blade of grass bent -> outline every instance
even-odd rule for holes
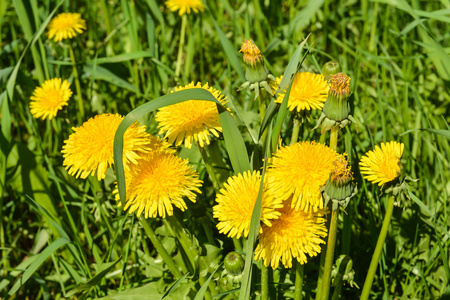
[[[250,169],[250,164],[244,142],[234,121],[230,114],[214,96],[207,90],[200,88],[194,88],[186,90],[179,91],[155,99],[138,107],[132,111],[123,119],[116,132],[114,142],[114,162],[116,171],[119,194],[123,206],[126,198],[125,183],[123,164],[123,136],[128,127],[144,115],[159,108],[179,103],[190,100],[197,101],[211,101],[216,103],[219,110],[227,152],[229,153],[230,159],[235,172],[241,172]]]

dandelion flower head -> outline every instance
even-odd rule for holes
[[[113,156],[114,137],[123,117],[117,114],[102,114],[94,117],[85,122],[81,127],[76,128],[72,128],[74,131],[65,142],[62,151],[64,159],[63,163],[69,174],[77,177],[86,178],[87,176],[96,174],[98,180],[104,179],[106,175],[106,170],[114,163]],[[137,123],[133,123],[126,131],[123,137],[124,141],[123,146],[123,163],[126,170],[130,162],[136,164],[141,155],[156,148],[165,150],[168,144],[152,136],[145,131],[145,126],[138,125]]]
[[[394,141],[386,143],[381,143],[381,147],[375,145],[375,150],[367,152],[366,155],[361,158],[360,165],[361,172],[364,178],[374,183],[378,183],[379,186],[394,180],[401,174],[400,165],[400,161],[404,148],[404,144]]]
[[[353,179],[353,174],[350,167],[347,159],[348,155],[349,154],[345,153],[343,154],[338,154],[334,162],[333,163],[333,167],[331,171],[331,178],[334,182],[339,183],[345,183],[352,179]]]
[[[81,14],[77,13],[62,13],[57,16],[51,20],[48,26],[49,29],[47,33],[48,38],[52,39],[56,42],[62,41],[64,39],[70,39],[76,36],[78,32],[80,35],[86,28],[86,21],[81,18]]]
[[[243,59],[245,63],[250,65],[253,66],[257,63],[262,61],[263,59],[259,49],[251,40],[245,40],[242,44],[241,49],[238,51],[243,53]]]
[[[184,160],[173,154],[162,151],[152,151],[143,155],[137,164],[130,165],[129,170],[125,172],[126,188],[126,197],[124,209],[129,209],[130,213],[136,212],[138,218],[143,212],[145,218],[164,217],[173,215],[173,206],[177,207],[183,211],[187,208],[183,196],[195,203],[196,201],[196,193],[201,193],[200,189],[202,182],[199,178],[197,173],[192,167],[188,165],[188,159]],[[120,201],[117,186],[114,192],[117,201]]]
[[[298,112],[303,110],[322,109],[324,104],[328,97],[329,85],[322,74],[316,74],[308,72],[298,72],[295,76],[292,82],[292,87],[290,91],[288,103],[288,107],[290,111],[296,110]],[[279,93],[276,102],[281,103],[284,97],[285,93]],[[282,77],[280,77],[279,82],[281,81]]]
[[[164,134],[170,144],[180,145],[184,142],[185,148],[191,148],[194,140],[202,147],[207,146],[210,142],[210,135],[219,136],[219,132],[222,132],[222,128],[219,115],[216,104],[210,101],[190,100],[160,108],[156,115],[156,120],[159,124],[159,134]],[[194,84],[192,81],[189,85],[176,87],[175,91],[185,90],[195,88],[201,88],[208,91],[222,104],[226,104],[225,96],[222,95],[221,92],[211,87],[207,83],[203,85],[200,83]]]
[[[306,141],[280,148],[274,155],[267,174],[270,186],[277,198],[288,199],[291,195],[293,196],[292,205],[296,210],[299,209],[307,211],[311,208],[315,211],[319,209],[323,208],[323,202],[322,195],[320,190],[328,179],[333,168],[333,164],[336,158],[336,152],[324,144]]]
[[[345,74],[341,72],[336,74],[332,75],[329,81],[330,88],[330,92],[335,95],[340,96],[345,96],[350,94],[350,82],[351,78]]]
[[[50,120],[56,116],[57,112],[67,105],[72,93],[70,89],[70,83],[66,80],[62,81],[61,78],[54,78],[44,82],[41,87],[37,87],[30,98],[30,110],[32,115],[36,118],[40,118],[43,120],[47,118]]]
[[[201,12],[203,12],[205,7],[202,1],[200,0],[169,0],[165,2],[166,6],[172,11],[176,11],[179,10],[179,14],[180,16],[186,14],[184,13],[190,14],[191,10],[196,13]]]
[[[326,243],[322,240],[327,234],[324,215],[326,211],[321,209],[316,212],[310,211],[296,210],[288,204],[278,210],[281,214],[279,218],[273,221],[271,227],[264,225],[259,239],[259,243],[255,251],[255,260],[263,260],[265,266],[271,266],[274,270],[278,267],[280,260],[286,268],[291,268],[293,264],[293,259],[296,259],[301,265],[307,262],[307,254],[311,257],[316,256],[321,250],[320,244]]]
[[[217,227],[220,233],[226,234],[230,237],[240,238],[242,236],[247,237],[249,233],[251,218],[260,188],[261,180],[261,175],[256,171],[252,172],[249,171],[230,177],[224,185],[224,187],[217,196],[216,201],[218,204],[213,207],[213,216],[219,220]],[[282,199],[274,197],[271,193],[265,181],[263,188],[261,215],[261,221],[267,226],[271,226],[271,220],[278,218],[280,214],[276,209],[282,207]]]

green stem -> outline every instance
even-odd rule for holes
[[[291,140],[291,145],[297,142],[298,140],[299,133],[300,129],[300,120],[296,117],[294,117],[293,124],[293,130]]]
[[[172,215],[173,216],[167,216],[163,220],[168,226],[171,231],[172,235],[179,241],[186,255],[189,260],[189,269],[192,274],[196,273],[195,272],[195,248],[192,244],[190,239],[185,230],[176,217]]]
[[[315,299],[318,300],[322,299],[321,298],[322,287],[323,281],[323,277],[324,269],[326,254],[326,245],[322,244],[321,247],[320,259],[319,270],[319,274],[318,278],[316,291],[316,295]]]
[[[389,226],[392,216],[394,204],[394,196],[390,196],[388,202],[386,214],[384,219],[381,231],[379,235],[375,250],[372,258],[363,288],[360,300],[364,300],[368,299],[371,289],[378,264],[386,238],[388,231]]]
[[[269,279],[269,269],[264,264],[262,260],[261,262],[261,300],[268,300],[269,298],[269,283],[268,285]]]
[[[337,146],[338,134],[339,128],[338,126],[334,126],[331,130],[330,137],[330,148],[336,151],[337,151]]]
[[[182,275],[172,258],[168,253],[157,237],[154,231],[148,223],[148,222],[145,218],[141,217],[140,218],[140,222],[151,241],[153,245],[161,256],[171,272],[176,278],[180,278],[183,276]]]
[[[84,118],[84,105],[81,91],[81,87],[78,73],[76,63],[74,52],[71,44],[69,42],[69,50],[70,56],[72,63],[73,70],[75,81],[76,88],[77,92],[77,97],[79,109],[80,114],[77,114],[78,119],[77,117],[79,123],[82,124],[81,123]]]
[[[296,259],[295,264],[295,276],[296,274],[295,281],[295,285],[294,300],[301,300],[302,298],[303,281],[304,275],[304,265],[300,264]]]
[[[184,14],[182,17],[181,33],[180,34],[179,46],[175,74],[178,77],[180,75],[181,67],[181,63],[183,51],[183,49],[185,41],[185,34],[187,22],[187,14]]]
[[[331,284],[331,271],[333,263],[335,247],[336,242],[337,230],[337,224],[339,211],[339,207],[335,208],[337,209],[333,209],[331,219],[327,247],[322,283],[321,300],[328,300]]]

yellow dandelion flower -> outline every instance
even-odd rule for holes
[[[198,142],[201,147],[208,145],[210,142],[210,135],[219,136],[219,132],[222,132],[222,127],[220,123],[220,119],[216,104],[210,101],[202,101],[191,100],[160,108],[156,115],[156,121],[159,122],[159,134],[165,134],[165,138],[168,138],[168,142],[177,146],[181,145],[183,141],[186,148],[192,148],[193,139]],[[221,92],[211,87],[207,83],[203,85],[200,83],[194,84],[192,81],[189,85],[176,87],[174,91],[178,91],[195,88],[202,88],[210,92],[222,104],[226,104],[225,96],[222,95]]]
[[[30,103],[30,110],[32,115],[36,118],[40,118],[43,120],[47,118],[50,120],[56,116],[57,112],[67,105],[72,93],[70,89],[70,83],[66,80],[62,81],[62,78],[54,78],[44,82],[41,87],[37,87],[30,98],[32,100]]]
[[[320,189],[326,183],[333,168],[333,163],[336,158],[336,152],[324,144],[306,141],[283,147],[272,156],[272,161],[267,174],[270,186],[277,198],[288,199],[291,195],[293,196],[292,205],[296,210],[301,209],[307,211],[311,208],[315,211],[323,208],[323,201]]]
[[[271,266],[274,270],[278,267],[280,260],[286,268],[291,268],[293,259],[296,259],[301,265],[307,262],[307,254],[311,257],[316,256],[321,250],[320,244],[326,243],[322,240],[327,234],[327,230],[325,225],[324,210],[318,210],[317,212],[297,210],[293,209],[289,203],[282,208],[277,210],[281,213],[279,218],[272,221],[272,227],[264,225],[259,239],[259,243],[255,251],[255,260],[263,260],[265,266]]]
[[[183,196],[196,203],[196,193],[201,193],[199,188],[203,182],[198,178],[198,174],[188,163],[188,159],[184,160],[175,155],[161,151],[152,151],[142,156],[138,163],[130,166],[129,170],[125,172],[126,188],[126,193],[125,210],[129,209],[130,214],[136,211],[138,217],[144,212],[144,218],[164,217],[173,215],[173,205],[183,211],[187,208]],[[117,201],[120,201],[117,186],[114,192]]]
[[[186,14],[184,13],[190,14],[191,10],[196,13],[201,12],[203,12],[205,7],[202,1],[200,0],[169,0],[165,2],[166,6],[172,11],[174,11],[179,10],[179,14],[180,16]]]
[[[317,74],[306,72],[300,72],[295,75],[293,80],[288,102],[288,107],[290,111],[296,110],[298,112],[303,110],[322,109],[323,106],[328,96],[329,87],[327,82],[322,74]],[[285,91],[278,94],[276,102],[281,103],[285,95]],[[278,77],[276,88],[277,88],[283,77]]]
[[[263,58],[259,49],[251,40],[245,40],[242,44],[241,49],[238,51],[243,53],[243,59],[245,63],[250,65],[253,66],[257,63],[262,61],[264,59]]]
[[[380,186],[397,178],[400,174],[400,161],[404,148],[404,144],[394,141],[386,143],[381,143],[381,149],[379,146],[375,146],[375,150],[367,152],[366,155],[361,158],[360,165],[361,173],[364,174],[364,178],[374,183],[376,183]]]
[[[62,41],[64,39],[70,39],[76,36],[78,32],[80,35],[86,28],[86,21],[81,18],[81,14],[77,13],[62,13],[57,16],[51,20],[48,26],[49,30],[47,33],[48,38],[52,39],[56,42]]]
[[[117,114],[102,114],[94,117],[85,122],[80,128],[72,128],[74,131],[65,142],[62,152],[64,159],[63,163],[69,174],[77,177],[85,178],[90,175],[97,175],[98,180],[105,179],[107,168],[114,164],[113,153],[114,137],[123,117]],[[123,150],[124,166],[126,170],[130,162],[135,164],[142,154],[153,149],[165,149],[169,145],[159,139],[152,136],[145,131],[145,127],[134,123],[126,130],[124,137]]]
[[[250,224],[254,206],[259,192],[261,181],[261,175],[256,171],[252,172],[248,171],[240,174],[230,177],[224,185],[224,188],[220,190],[220,194],[217,195],[216,200],[218,204],[213,207],[213,216],[219,220],[217,227],[220,233],[226,234],[230,237],[240,238],[242,236],[247,237],[249,232]],[[281,214],[275,210],[282,207],[282,199],[274,197],[269,190],[266,181],[263,188],[263,193],[261,215],[261,221],[267,226],[271,226],[271,220],[277,218]]]

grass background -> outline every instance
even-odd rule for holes
[[[169,92],[172,87],[192,81],[208,82],[227,96],[248,145],[259,128],[258,108],[250,93],[235,91],[244,81],[240,56],[237,52],[245,38],[250,38],[262,49],[269,71],[276,76],[282,75],[297,46],[309,33],[310,52],[302,66],[302,70],[320,72],[322,64],[335,59],[352,79],[354,115],[358,123],[358,134],[353,125],[343,130],[338,149],[349,153],[360,192],[349,204],[339,223],[337,254],[347,254],[353,261],[354,281],[362,287],[384,214],[384,198],[377,187],[362,180],[357,166],[360,156],[381,142],[396,140],[406,144],[402,162],[405,174],[420,180],[412,185],[412,199],[402,199],[396,208],[373,288],[372,299],[438,299],[449,296],[449,192],[449,88],[450,72],[449,43],[450,1],[443,1],[208,1],[205,13],[189,15],[183,63],[179,79],[174,74],[182,18],[167,9],[162,1],[124,1],[62,2],[57,12],[79,12],[87,22],[87,31],[77,38],[58,44],[48,40],[44,34],[35,35],[59,3],[55,1],[4,1],[0,3],[0,37],[1,165],[0,241],[1,246],[0,297],[7,298],[14,293],[16,298],[45,299],[62,297],[80,283],[92,280],[76,294],[99,298],[126,288],[151,286],[141,294],[149,296],[149,291],[161,291],[173,281],[166,273],[134,216],[124,217],[111,194],[115,179],[112,170],[103,183],[91,178],[85,181],[68,176],[62,165],[61,147],[73,127],[78,127],[75,89],[69,106],[59,113],[54,122],[35,120],[29,112],[29,99],[35,87],[47,79],[60,76],[74,82],[73,70],[69,58],[68,42],[73,44],[82,86],[87,118],[102,113],[119,113],[123,115],[140,105]],[[232,241],[217,233],[210,208],[214,200],[213,191],[197,150],[182,149],[180,156],[191,158],[206,184],[198,202],[180,216],[204,249],[203,266],[220,262],[221,257],[233,248]],[[153,225],[168,247],[182,260],[164,221],[154,220]],[[318,258],[306,266],[306,296],[314,295]],[[272,279],[279,290],[288,292],[289,272],[283,271]],[[305,124],[301,139],[320,140],[320,132],[310,130],[314,124]],[[189,280],[171,294],[174,299],[181,299],[195,282]],[[346,284],[343,289],[343,299],[356,299],[361,291]],[[152,134],[158,133],[151,113],[144,120]],[[290,137],[289,124],[284,125],[282,137]],[[27,50],[27,44],[35,38],[35,44]],[[48,217],[39,206],[44,208],[52,218]]]

